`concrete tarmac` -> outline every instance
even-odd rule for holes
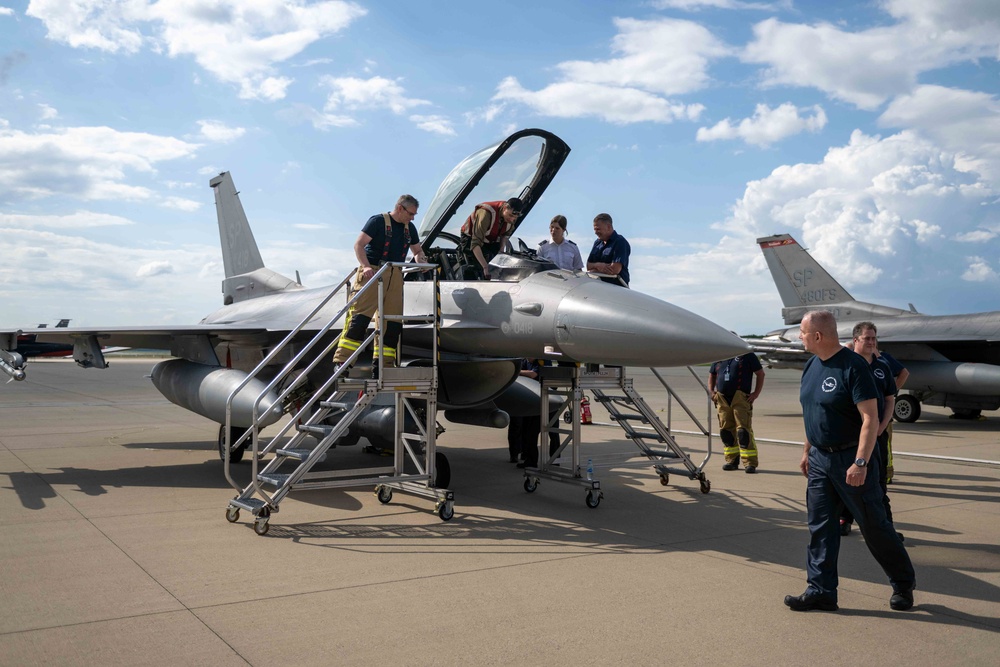
[[[783,596],[805,590],[805,480],[798,471],[801,448],[802,433],[797,372],[770,370],[754,413],[761,463],[758,475],[722,471],[721,442],[705,467],[712,492],[701,494],[698,482],[672,474],[666,487],[649,467],[597,469],[605,496],[598,509],[587,508],[581,488],[544,480],[534,494],[523,491],[523,473],[507,461],[505,432],[446,423],[438,445],[451,461],[456,517],[442,523],[429,500],[399,493],[385,506],[366,488],[293,492],[272,517],[269,535],[258,537],[246,517],[230,525],[223,515],[235,491],[225,483],[216,448],[217,425],[166,402],[145,377],[156,360],[117,360],[105,371],[77,369],[71,362],[31,362],[27,381],[0,386],[0,665],[361,665],[662,664],[717,665],[879,664],[884,665],[996,665],[1000,629],[1000,465],[899,455],[890,491],[894,512],[917,573],[916,607],[908,613],[889,610],[890,587],[857,531],[843,540],[840,562],[840,612],[795,613],[783,606]],[[952,420],[945,409],[928,408],[917,424],[896,424],[895,450],[920,455],[996,461],[1000,456],[1000,413],[974,423]],[[619,428],[584,426],[583,460],[638,452]],[[694,430],[648,370],[634,370],[636,385],[677,431]],[[709,414],[703,393],[685,369],[667,369],[666,378],[703,422]],[[328,464],[353,464],[374,458],[357,447],[332,450]],[[704,438],[681,438],[698,463],[707,454]],[[233,466],[240,480],[248,477],[249,464]]]

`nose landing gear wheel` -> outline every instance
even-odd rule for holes
[[[219,426],[218,441],[218,447],[220,459],[224,461],[227,455],[226,449],[225,424]],[[245,451],[247,440],[241,446],[228,452],[229,463],[238,463],[242,461]],[[249,429],[237,427],[230,428],[230,443],[236,442]]]
[[[895,419],[902,423],[910,423],[914,422],[919,418],[921,411],[920,403],[912,396],[907,393],[897,396],[893,412]]]

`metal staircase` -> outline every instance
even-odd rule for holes
[[[540,458],[541,466],[525,470],[524,489],[530,493],[537,489],[540,479],[547,479],[581,486],[587,489],[586,504],[595,509],[603,497],[599,480],[594,477],[594,469],[617,467],[644,467],[652,464],[663,485],[668,485],[671,472],[699,482],[701,493],[710,493],[711,485],[703,470],[712,454],[711,430],[706,428],[656,370],[651,369],[668,393],[668,423],[664,423],[635,388],[633,382],[621,367],[579,367],[562,366],[541,368],[541,414],[550,416],[542,425],[541,440],[544,452],[550,432],[560,435],[560,446],[555,452]],[[624,458],[616,454],[591,456],[586,466],[581,465],[581,434],[580,401],[587,389],[605,407],[611,418],[639,448],[641,459]],[[707,451],[703,460],[697,464],[678,442],[670,425],[670,412],[673,400],[678,403],[707,439]],[[549,407],[559,398],[565,399],[562,406],[551,413]],[[566,428],[561,424],[564,411],[570,417]],[[711,418],[711,404],[708,398],[708,422]],[[569,462],[563,456],[568,448]],[[697,380],[694,369],[688,369]]]
[[[709,436],[708,452],[701,464],[695,464],[685,449],[680,446],[668,426],[663,423],[634,387],[633,380],[620,373],[618,389],[623,393],[614,395],[606,393],[604,389],[593,388],[594,399],[601,403],[609,413],[611,420],[616,422],[639,449],[641,454],[654,463],[654,469],[660,477],[661,482],[665,487],[669,482],[669,473],[680,474],[693,480],[698,479],[702,493],[710,493],[711,485],[703,470],[711,454],[711,435],[703,428],[703,434]],[[684,468],[671,467],[664,463],[668,459],[672,463],[680,463]],[[687,411],[686,407],[667,385],[668,391]],[[689,416],[700,425],[692,413],[688,411]],[[661,381],[662,377],[652,369]]]
[[[285,365],[255,399],[251,428],[232,442],[231,403],[242,388],[265,369],[334,296],[349,283],[353,273],[340,283],[282,342],[277,345],[228,398],[224,451],[232,452],[241,446],[251,451],[251,481],[243,487],[233,481],[229,468],[230,456],[223,456],[226,480],[240,493],[229,502],[225,516],[230,523],[238,521],[241,509],[253,513],[256,534],[266,535],[271,515],[291,490],[352,487],[374,484],[379,502],[390,503],[394,489],[434,499],[439,518],[450,521],[454,512],[452,491],[435,487],[438,338],[435,334],[430,366],[393,368],[383,366],[380,354],[378,379],[352,379],[346,371],[375,336],[373,331],[345,363],[313,391],[305,390],[310,373],[337,346],[337,338],[325,346],[304,369],[299,366],[361,295],[369,289],[379,289],[378,303],[383,304],[384,278],[390,266],[400,267],[404,273],[436,269],[432,264],[404,264],[385,264]],[[364,415],[379,394],[392,394],[395,407],[394,464],[360,468],[314,470],[358,418]],[[293,404],[290,417],[273,436],[262,440],[259,407],[266,395],[277,388],[279,402]],[[432,312],[428,315],[379,317],[380,337],[388,320],[409,324],[429,324],[439,331],[439,286],[435,272]],[[407,414],[416,426],[416,433],[406,432]],[[417,472],[405,472],[408,464]]]

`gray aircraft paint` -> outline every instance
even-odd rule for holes
[[[892,307],[857,301],[803,248],[787,233],[757,239],[783,303],[782,315],[786,325],[799,324],[806,311],[823,309],[833,312],[838,322],[838,335],[843,342],[851,340],[853,326],[860,321],[871,320],[878,328],[879,348],[899,359],[911,373],[905,388],[922,402],[949,407],[960,413],[1000,409],[1000,311],[967,314],[934,316]],[[773,341],[799,341],[799,330],[795,327],[769,332],[770,344],[766,341],[757,346],[762,355],[776,364],[795,365],[801,356]]]
[[[617,365],[668,366],[708,362],[745,352],[749,347],[731,333],[700,316],[636,291],[608,285],[582,272],[544,271],[513,281],[442,281],[441,286],[441,349],[449,363],[483,368],[483,373],[454,373],[465,382],[478,377],[502,389],[518,374],[513,363],[509,382],[497,376],[508,360],[525,357]],[[210,181],[215,197],[225,271],[223,306],[194,326],[140,327],[97,327],[35,330],[41,340],[60,342],[112,345],[170,350],[181,361],[154,373],[154,380],[165,384],[161,390],[172,402],[221,423],[218,405],[238,383],[239,372],[251,369],[270,347],[292,330],[332,288],[309,289],[265,267],[231,176],[226,171]],[[433,220],[433,231],[444,236],[449,219],[460,217],[481,192],[476,184],[508,183],[508,179],[485,173],[512,147],[519,166],[536,165],[515,184],[530,211],[570,151],[559,138],[540,130],[523,130],[467,159],[449,175],[429,209],[438,211]],[[404,289],[407,313],[428,313],[433,305],[431,282],[407,282]],[[303,333],[310,336],[324,326],[345,304],[338,296],[306,326]],[[403,354],[429,348],[431,330],[407,330],[403,339]],[[532,142],[529,152],[540,145],[542,153],[527,161],[517,148],[525,137]],[[0,332],[0,348],[13,349],[16,331]],[[443,395],[478,394],[471,387],[442,388]],[[493,411],[479,408],[493,426],[502,422]],[[89,365],[102,368],[102,357]]]

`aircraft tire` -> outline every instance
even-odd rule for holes
[[[908,394],[898,395],[895,403],[894,412],[894,418],[901,423],[913,423],[920,417],[921,409],[919,401],[911,395]]]
[[[435,453],[435,478],[432,484],[435,488],[448,488],[450,483],[451,475],[450,463],[444,453],[437,451]]]
[[[225,443],[225,425],[220,425],[218,436],[218,449],[220,460],[226,460]],[[229,463],[238,463],[242,461],[245,451],[245,445],[229,452]],[[230,442],[233,442],[241,437],[248,429],[237,427],[232,427],[230,431]]]

